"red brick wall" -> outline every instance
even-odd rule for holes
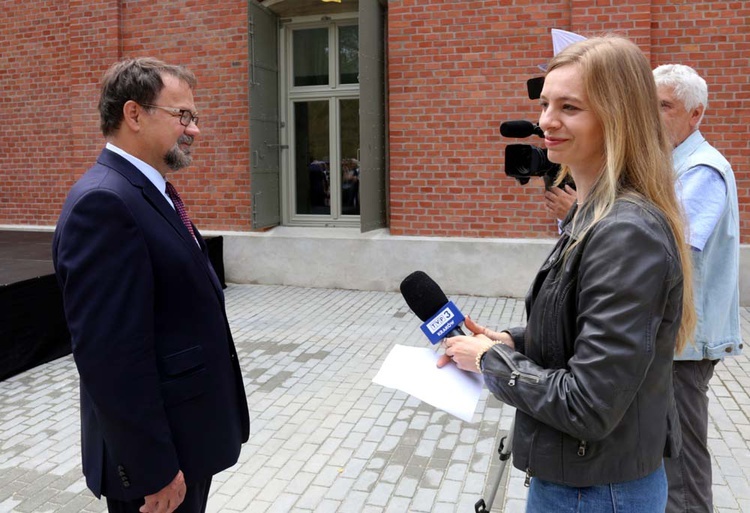
[[[229,1],[201,0],[166,2],[158,0],[123,1],[123,32],[122,36],[123,56],[152,55],[171,63],[187,65],[199,79],[194,99],[201,118],[199,126],[201,133],[194,146],[194,164],[170,178],[186,199],[188,211],[201,229],[249,230],[251,226],[249,131],[247,6],[245,1]]]
[[[89,107],[91,101],[96,101],[96,91],[91,88],[91,70],[101,69],[105,62],[115,59],[117,23],[116,2],[111,0],[86,1],[70,2],[47,1],[31,2],[17,0],[4,3],[0,24],[0,139],[0,224],[48,225],[54,223],[63,200],[73,180],[90,161],[100,143],[94,140],[98,132],[96,112]]]
[[[653,41],[652,58],[654,66],[669,63],[680,63],[689,65],[696,69],[707,82],[709,94],[707,110],[700,129],[710,143],[719,149],[732,164],[738,188],[742,242],[750,244],[750,145],[749,141],[750,110],[750,2],[744,1],[675,2],[671,0],[654,0],[652,10]]]
[[[538,118],[537,102],[528,99],[525,80],[543,74],[537,66],[549,60],[553,51],[548,27],[567,28],[570,12],[568,2],[563,0],[544,2],[501,2],[497,0],[462,2],[445,2],[441,0],[398,0],[389,2],[388,26],[389,78],[391,232],[395,234],[496,237],[530,237],[551,236],[555,231],[552,218],[543,207],[541,179],[536,179],[524,186],[505,176],[503,169],[505,139],[499,133],[499,123],[509,120]],[[539,145],[539,139],[535,137],[530,142]]]
[[[390,0],[389,5],[390,230],[397,235],[508,237],[554,237],[554,220],[542,206],[543,186],[538,178],[523,187],[503,173],[504,148],[507,143],[528,142],[540,145],[540,139],[508,140],[499,136],[499,123],[515,119],[537,120],[538,105],[526,97],[525,80],[541,74],[537,66],[552,57],[549,28],[555,27],[592,35],[611,30],[634,38],[656,65],[673,61],[692,65],[709,81],[710,101],[702,132],[733,162],[740,193],[743,242],[750,242],[750,146],[747,142],[750,59],[750,7],[745,1],[595,0],[503,1]],[[121,57],[149,55],[189,66],[199,78],[196,101],[201,114],[201,134],[195,145],[195,165],[173,178],[187,200],[190,213],[202,229],[250,230],[247,13],[245,0],[183,0],[174,2],[113,0],[28,1],[5,0],[0,21],[0,161],[0,224],[53,225],[69,186],[86,170],[103,146],[96,109],[99,79],[108,66]]]
[[[4,1],[0,27],[0,81],[0,171],[3,181],[0,190],[0,224],[33,225],[53,225],[69,188],[93,162],[104,144],[96,111],[99,81],[110,64],[121,58],[148,55],[189,66],[199,78],[195,99],[201,115],[201,135],[196,141],[194,166],[175,175],[173,181],[187,199],[189,212],[203,229],[246,230],[250,228],[247,15],[246,2],[200,0],[178,2],[98,0],[44,1]]]
[[[509,140],[499,137],[498,124],[509,119],[538,119],[537,103],[526,98],[525,80],[541,74],[537,67],[553,55],[549,28],[569,30],[590,36],[612,31],[634,39],[651,59],[654,66],[674,61],[694,66],[709,82],[709,109],[701,129],[707,137],[732,162],[739,188],[743,242],[750,241],[750,149],[746,134],[750,121],[750,82],[750,4],[741,1],[601,0],[565,0],[542,2],[502,2],[498,0],[447,2],[440,0],[397,0],[389,2],[389,44],[391,232],[395,234],[460,236],[543,237],[555,235],[554,217],[543,208],[541,179],[522,186],[503,174],[504,145],[521,142],[539,144],[539,139]]]

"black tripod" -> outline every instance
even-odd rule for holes
[[[500,467],[493,483],[486,490],[488,498],[487,502],[483,499],[478,500],[475,504],[474,509],[475,513],[490,513],[498,490],[504,474],[507,463],[511,456],[512,443],[514,427],[514,423],[512,423],[508,432],[507,436],[501,438],[500,444],[498,449],[500,462]]]

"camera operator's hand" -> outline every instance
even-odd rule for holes
[[[577,200],[577,195],[575,190],[567,184],[563,187],[565,188],[552,187],[545,191],[544,195],[545,201],[545,206],[554,214],[557,219],[564,219],[569,211],[576,202]]]

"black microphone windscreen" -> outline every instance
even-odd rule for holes
[[[400,285],[400,290],[407,304],[410,308],[423,322],[428,320],[439,311],[442,307],[448,303],[448,298],[437,283],[422,271],[415,271],[405,278]]]
[[[520,138],[528,137],[536,133],[537,128],[535,124],[529,121],[523,120],[517,120],[515,121],[509,121],[501,123],[500,130],[501,135],[505,137]]]

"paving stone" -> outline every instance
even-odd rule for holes
[[[394,343],[418,347],[427,345],[418,323],[399,293],[316,289],[275,286],[230,284],[226,291],[228,315],[242,366],[251,417],[251,436],[236,465],[214,477],[207,512],[260,513],[282,511],[333,513],[444,513],[473,511],[475,501],[486,496],[500,468],[496,447],[513,423],[513,410],[483,390],[472,423],[467,423],[405,394],[371,382]],[[0,382],[0,513],[103,513],[107,507],[86,489],[80,466],[80,437],[77,372],[70,355]],[[709,445],[713,458],[716,511],[750,511],[750,361],[746,355],[727,359],[717,366],[709,390]],[[523,302],[517,298],[452,297],[461,310],[495,330],[523,322]],[[513,513],[525,511],[524,474],[508,464],[492,511]],[[750,337],[750,309],[742,308],[742,332]]]
[[[386,509],[385,508],[385,513],[404,513],[408,512],[408,507],[410,503],[410,499],[402,497],[392,497]]]

